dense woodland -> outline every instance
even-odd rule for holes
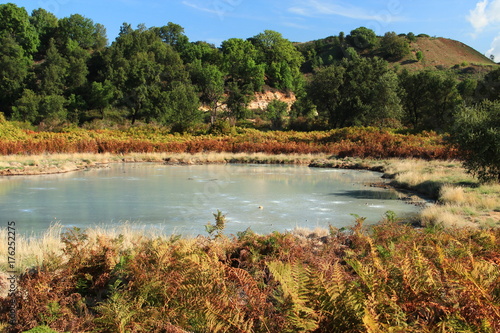
[[[22,7],[9,3],[0,5],[0,122],[6,120],[20,129],[63,132],[80,127],[87,129],[124,129],[144,124],[169,132],[222,135],[235,133],[234,125],[262,129],[307,131],[369,126],[409,132],[434,131],[442,134],[451,133],[453,141],[459,144],[467,168],[485,180],[500,180],[500,123],[500,67],[484,57],[484,64],[456,64],[450,68],[426,62],[424,54],[414,46],[420,40],[434,38],[424,35],[387,33],[378,37],[372,30],[362,27],[320,40],[304,43],[292,43],[277,32],[268,30],[247,39],[232,38],[224,41],[217,47],[202,41],[190,42],[182,27],[170,22],[161,27],[132,26],[123,22],[117,39],[109,44],[104,26],[78,14],[60,18],[43,9],[37,9],[30,14]],[[292,105],[280,99],[271,100],[265,109],[250,109],[249,105],[257,93],[280,91],[291,98]],[[24,149],[8,127],[3,126],[0,134],[5,146],[29,153],[31,149]],[[422,70],[401,69],[401,63],[423,63]],[[92,145],[99,148],[99,143],[93,139]],[[39,151],[41,146],[36,142],[34,150]]]
[[[60,19],[44,9],[34,10],[30,16],[24,8],[9,3],[0,5],[0,110],[8,120],[27,122],[48,129],[70,124],[85,125],[98,123],[105,127],[114,124],[155,123],[182,132],[202,124],[237,123],[244,125],[258,117],[267,121],[274,129],[328,129],[349,126],[380,126],[445,131],[453,125],[455,116],[464,105],[473,105],[487,99],[496,100],[500,93],[499,81],[500,69],[494,69],[485,75],[465,76],[459,71],[437,69],[409,72],[391,64],[411,53],[411,43],[420,38],[430,38],[425,35],[387,33],[377,37],[372,30],[361,27],[350,32],[307,43],[292,43],[277,32],[268,30],[247,39],[232,38],[224,41],[219,48],[202,41],[190,42],[182,27],[173,23],[160,27],[132,26],[124,22],[117,39],[109,44],[104,26],[78,14]],[[265,110],[249,110],[248,106],[255,93],[275,89],[298,97],[291,109],[284,102],[276,100]],[[422,61],[422,53],[417,51],[414,61]]]

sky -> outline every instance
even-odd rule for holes
[[[279,32],[286,38],[295,42],[304,42],[339,34],[342,30],[346,34],[358,27],[363,26],[374,30],[379,36],[387,32],[425,34],[458,40],[474,48],[487,56],[495,55],[496,60],[500,62],[500,0],[320,0],[137,0],[21,0],[7,1],[26,8],[29,14],[34,9],[43,8],[61,18],[76,14],[80,14],[106,27],[110,44],[117,36],[121,25],[125,22],[135,27],[142,23],[149,27],[166,25],[169,21],[181,25],[190,41],[205,41],[219,46],[221,42],[230,38],[248,38],[256,35],[265,30],[274,30]]]

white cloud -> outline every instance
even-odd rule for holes
[[[500,61],[500,33],[493,41],[491,45],[491,48],[487,51],[486,56],[493,55],[495,56],[495,60],[496,62]]]
[[[484,0],[477,3],[475,9],[471,10],[467,18],[467,19],[475,30],[476,35],[481,32],[486,28],[492,25],[500,24],[500,0]]]
[[[377,12],[368,10],[363,8],[343,3],[339,1],[323,0],[298,0],[296,4],[288,9],[289,12],[303,16],[307,16],[312,17],[322,15],[336,15],[359,20],[373,20],[387,23],[404,20],[398,16],[394,13],[390,13],[390,10],[382,9]]]
[[[213,9],[197,5],[187,1],[182,1],[182,4],[200,11],[207,12],[213,14],[220,15],[218,16],[224,15],[224,11],[219,9]]]

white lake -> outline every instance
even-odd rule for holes
[[[0,178],[0,215],[5,224],[10,220],[16,221],[17,232],[24,234],[39,233],[45,230],[53,223],[58,222],[67,227],[115,226],[127,223],[134,228],[157,228],[167,234],[206,235],[205,226],[208,222],[215,222],[212,214],[220,210],[227,216],[225,233],[230,234],[250,228],[259,233],[290,230],[297,226],[312,228],[333,226],[339,228],[353,225],[355,219],[351,213],[367,218],[366,223],[376,223],[382,219],[386,211],[392,210],[400,217],[415,215],[420,209],[399,200],[396,191],[368,186],[372,183],[382,181],[380,173],[366,171],[310,168],[303,166],[250,165],[214,165],[176,166],[145,164],[113,164],[109,168],[54,175],[7,177]]]

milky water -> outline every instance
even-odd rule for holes
[[[225,233],[235,233],[249,228],[258,233],[290,230],[297,226],[312,228],[333,226],[339,228],[352,225],[355,219],[351,213],[367,218],[367,223],[374,223],[382,219],[386,211],[394,211],[399,216],[409,216],[418,213],[418,208],[398,200],[398,194],[392,190],[370,187],[372,183],[382,181],[380,172],[311,168],[302,166],[234,165],[170,166],[154,164],[114,164],[110,168],[55,175],[7,177],[0,178],[0,217],[4,222],[14,220],[20,233],[38,233],[45,230],[53,223],[58,222],[66,227],[118,226],[127,223],[133,228],[159,228],[163,233],[190,235],[206,234],[204,225],[214,221],[213,213],[220,209],[227,217]]]

